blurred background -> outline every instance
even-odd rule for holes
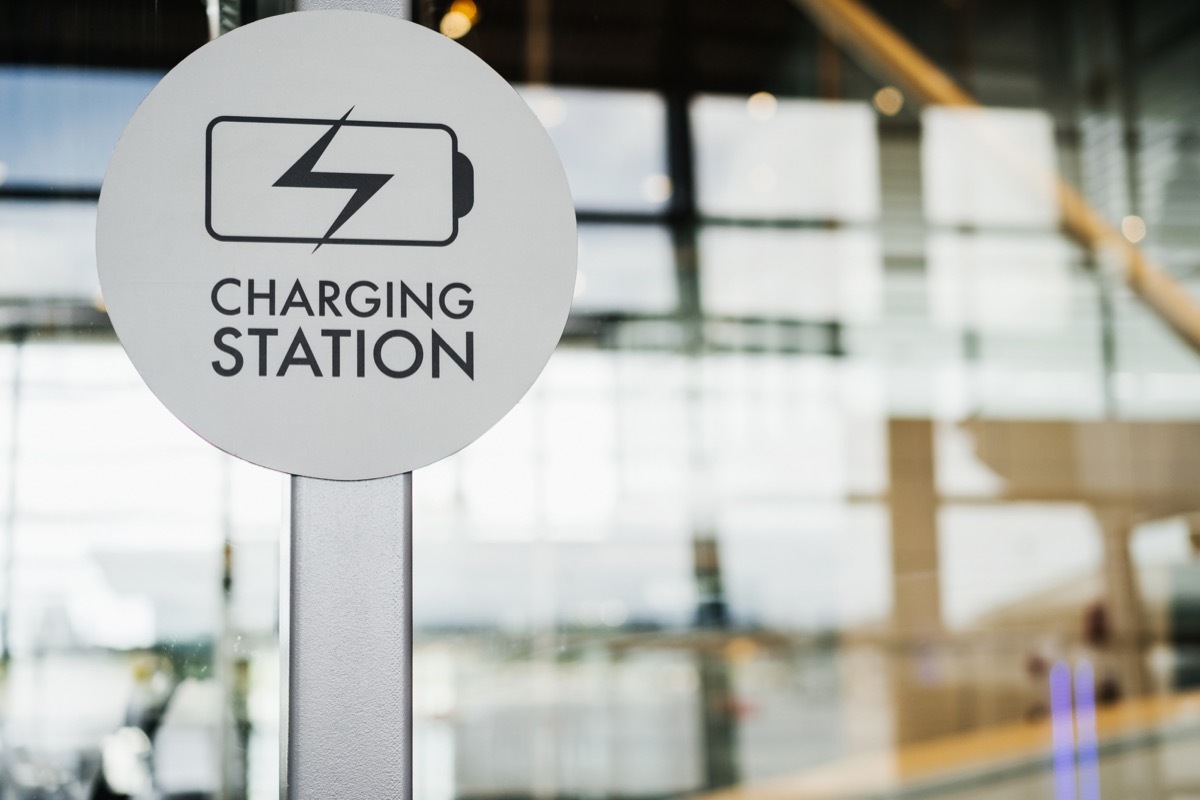
[[[512,413],[474,446],[415,475],[415,792],[418,800],[650,800],[668,798],[1189,798],[1200,795],[1200,304],[1200,6],[1163,0],[416,0],[414,20],[458,40],[514,83],[550,133],[566,166],[579,217],[580,270],[569,329],[543,377]],[[150,396],[114,339],[97,286],[93,246],[96,200],[109,153],[135,106],[170,66],[223,30],[285,9],[283,0],[8,0],[0,9],[0,798],[277,798],[280,785],[280,552],[287,553],[288,479],[231,459],[193,436]]]

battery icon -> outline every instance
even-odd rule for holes
[[[328,245],[446,246],[457,238],[460,219],[470,212],[474,201],[473,165],[458,149],[457,136],[449,126],[435,123],[369,121],[348,119],[353,109],[340,119],[223,116],[213,119],[207,127],[205,221],[209,235],[220,241],[312,244],[315,250]]]

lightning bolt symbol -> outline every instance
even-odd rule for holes
[[[353,173],[321,172],[313,171],[317,163],[353,110],[353,106],[305,153],[273,184],[277,187],[336,189],[353,189],[354,193],[313,251],[317,250],[375,194],[391,179],[394,175]]]

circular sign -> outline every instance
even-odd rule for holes
[[[577,247],[573,204],[561,165],[544,129],[517,93],[489,67],[460,45],[417,25],[387,16],[349,11],[314,11],[276,16],[239,28],[196,51],[163,78],[134,114],[110,162],[99,202],[96,250],[103,296],[116,332],[141,376],[166,407],[203,438],[237,457],[284,472],[326,479],[367,479],[406,472],[449,455],[479,437],[520,400],[544,367],[565,326],[574,286]]]

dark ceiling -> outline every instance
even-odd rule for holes
[[[690,91],[749,92],[765,89],[784,94],[825,96],[837,92],[838,85],[861,77],[822,38],[805,14],[790,0],[477,0],[482,19],[462,41],[511,81],[539,81],[584,86],[649,87]],[[61,64],[100,67],[168,69],[209,39],[204,0],[6,0],[0,4],[0,63]],[[902,14],[930,19],[951,33],[955,27],[945,22],[956,13],[941,0],[913,0]],[[451,0],[415,0],[416,21],[435,29]],[[532,67],[537,30],[549,30],[541,62],[546,68]],[[267,4],[273,0],[243,0],[244,5]]]
[[[791,96],[866,98],[880,86],[826,40],[794,0],[476,0],[482,17],[462,41],[511,81],[668,90],[745,93],[763,90]],[[1087,64],[1088,95],[1103,91],[1139,63],[1181,43],[1189,47],[1200,31],[1200,3],[1171,0],[865,0],[866,4],[984,102],[996,105],[1034,105],[1060,112],[1056,96],[1076,96],[1080,87],[1062,85],[1073,59]],[[0,63],[167,69],[208,40],[205,0],[0,0]],[[452,0],[413,0],[416,22],[435,28]],[[244,21],[283,6],[288,0],[242,0]]]
[[[46,0],[4,0],[0,5],[0,62],[113,67],[167,69],[208,40],[208,26],[203,0]]]

